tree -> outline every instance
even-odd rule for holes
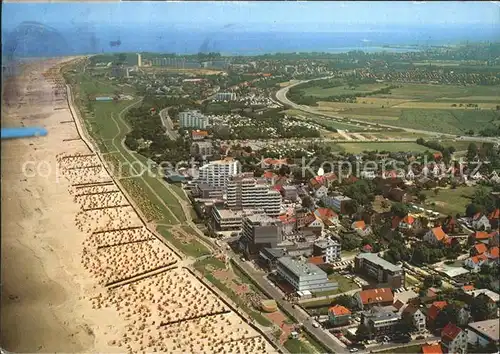
[[[336,297],[332,303],[332,305],[340,305],[345,307],[352,311],[357,309],[358,305],[354,297],[353,296],[345,295],[341,295],[337,297]]]
[[[478,149],[476,144],[473,142],[471,142],[468,147],[467,152],[467,160],[470,161],[471,161],[476,157]]]
[[[482,321],[488,319],[490,314],[490,311],[486,302],[483,296],[478,296],[473,299],[471,304],[470,306],[471,316],[473,317],[474,321]]]
[[[466,209],[465,214],[467,217],[471,217],[478,213],[481,209],[476,204],[472,203],[471,203],[467,205]]]
[[[434,194],[437,196],[439,193],[439,188],[435,188],[434,190]]]
[[[369,339],[371,336],[371,331],[369,327],[363,323],[362,323],[358,326],[356,334],[356,339],[359,341],[363,341]]]
[[[302,199],[302,207],[310,209],[311,208],[314,206],[314,203],[313,199],[309,196],[304,196]]]
[[[344,236],[343,234],[341,245],[342,243],[342,249],[346,249],[344,250],[349,251],[359,248],[361,245],[361,239],[358,237],[354,235],[350,234],[345,234]]]
[[[424,192],[418,192],[416,196],[417,196],[417,198],[420,203],[424,203],[427,197]]]
[[[391,207],[391,212],[397,216],[401,217],[401,218],[405,217],[408,213],[409,211],[408,206],[402,203],[396,202],[397,203],[393,203]]]
[[[278,175],[282,176],[286,176],[286,175],[290,174],[290,167],[286,165],[282,165],[279,169],[278,171]]]

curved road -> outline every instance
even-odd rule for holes
[[[287,96],[289,89],[298,85],[312,81],[332,78],[332,76],[323,77],[309,80],[303,80],[283,88],[276,92],[276,97],[278,101],[291,107],[298,110],[309,113],[326,117],[345,120],[345,117],[318,111],[311,107],[297,104],[289,100]],[[450,134],[430,131],[431,130],[423,130],[407,128],[385,124],[375,123],[357,119],[349,119],[349,121],[368,125],[372,126],[403,130],[409,132],[428,135],[432,135],[436,137],[446,137],[456,139],[457,135]],[[490,137],[461,136],[459,140],[468,141],[476,141],[485,142],[500,143],[500,138]]]

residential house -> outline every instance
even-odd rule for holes
[[[389,288],[379,288],[375,289],[369,289],[360,291],[354,295],[354,297],[357,303],[359,308],[364,309],[371,308],[374,306],[388,306],[393,304],[394,300],[394,296],[392,290]]]
[[[427,323],[430,328],[434,328],[435,326],[435,322],[439,313],[448,305],[447,301],[434,301],[427,311]]]
[[[468,337],[466,332],[459,327],[452,323],[450,323],[445,326],[441,332],[441,343],[444,353],[452,353],[456,354],[467,353]]]
[[[486,254],[483,253],[472,257],[467,258],[464,262],[464,266],[471,269],[474,272],[479,272],[481,268],[482,265],[487,262],[488,258]]]
[[[319,218],[313,213],[309,213],[306,217],[303,222],[304,226],[298,229],[303,232],[306,233],[311,233],[315,235],[320,236],[322,233],[325,226],[324,223],[321,218]]]
[[[330,324],[334,326],[340,326],[349,324],[351,317],[351,311],[345,307],[340,305],[336,305],[331,307],[328,309],[328,316]]]
[[[500,218],[500,209],[498,208],[488,214],[488,219],[490,223],[491,229],[494,230],[499,228]]]
[[[448,217],[447,217],[443,223],[442,227],[444,232],[448,234],[453,234],[460,231],[460,226],[455,217],[450,216]]]
[[[357,232],[361,237],[365,237],[371,234],[372,232],[371,227],[366,225],[365,221],[363,220],[358,220],[360,221],[355,221],[351,226],[351,228]]]
[[[488,258],[488,263],[492,263],[495,262],[498,264],[500,260],[499,255],[499,247],[497,246],[493,246],[495,247],[490,247],[485,253]]]
[[[471,258],[473,256],[479,255],[484,253],[488,250],[487,246],[483,243],[476,243],[470,250],[470,254]]]
[[[317,218],[321,219],[325,227],[330,227],[338,224],[339,220],[338,214],[336,214],[333,210],[326,208],[317,208],[313,213],[316,217]]]
[[[410,214],[408,214],[399,222],[398,227],[401,232],[409,232],[411,231],[415,232],[421,229],[422,228],[422,224],[420,219]]]
[[[491,229],[491,225],[486,215],[480,213],[476,213],[472,218],[472,219],[471,223],[474,230],[485,231],[487,231]]]
[[[486,244],[489,244],[492,237],[491,236],[492,233],[489,233],[485,231],[476,231],[470,235],[471,238],[474,243],[479,242]]]
[[[328,188],[324,185],[318,185],[318,186],[314,191],[314,197],[318,199],[320,199],[328,195]]]
[[[499,310],[498,306],[500,305],[500,295],[497,293],[488,289],[477,289],[473,290],[464,292],[467,296],[468,302],[471,302],[473,298],[482,298],[487,304],[488,308],[490,312],[495,313]]]
[[[440,343],[436,343],[432,344],[428,344],[422,345],[420,353],[425,354],[442,354],[443,352]]]
[[[418,306],[409,304],[403,311],[402,314],[403,319],[407,319],[410,322],[417,332],[421,332],[425,331],[426,327],[426,318],[422,311],[420,310]]]
[[[444,231],[443,230],[441,226],[440,226],[433,228],[426,233],[423,238],[423,240],[434,245],[436,245],[445,241],[448,237]]]
[[[391,188],[388,194],[388,198],[394,201],[403,203],[407,203],[410,199],[410,195],[404,190],[400,188]]]

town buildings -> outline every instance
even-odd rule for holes
[[[452,323],[449,323],[442,329],[441,334],[441,343],[444,353],[455,353],[453,354],[467,353],[467,349],[468,339],[467,333],[459,327]]]
[[[354,295],[354,297],[357,303],[359,308],[364,309],[371,308],[375,306],[388,306],[394,304],[394,296],[392,290],[389,288],[378,288],[376,289],[369,289],[360,291]]]
[[[182,128],[186,128],[205,129],[209,126],[209,118],[205,116],[200,112],[195,110],[190,111],[182,112],[179,113],[179,126]]]
[[[404,287],[405,283],[405,275],[402,266],[395,265],[381,258],[377,254],[367,253],[359,253],[355,259],[355,271],[362,274],[365,274],[376,280],[379,286],[383,286],[385,285],[393,289]]]
[[[324,239],[318,241],[314,243],[313,248],[313,254],[316,256],[324,256],[325,263],[333,263],[341,258],[341,245],[338,241],[330,239]]]
[[[221,187],[225,188],[227,183],[228,178],[237,174],[241,173],[241,166],[240,162],[230,157],[228,157],[222,160],[212,161],[204,165],[199,168],[199,174],[197,179],[199,183],[204,183],[209,185],[213,187]]]
[[[252,208],[263,208],[267,214],[275,217],[279,216],[281,209],[281,195],[278,191],[271,189],[265,180],[254,178],[252,174],[240,174],[242,175],[233,176],[228,179],[226,187],[227,189],[227,204],[229,208],[237,210]]]
[[[240,242],[245,252],[248,257],[257,253],[263,248],[275,248],[282,239],[281,232],[281,221],[262,214],[252,214],[254,215],[249,215],[243,218],[242,228]]]
[[[379,338],[385,335],[392,334],[396,331],[396,327],[400,324],[401,319],[401,315],[397,313],[378,307],[373,307],[370,311],[366,311],[362,313],[361,317],[361,321],[369,328],[369,339]]]
[[[215,99],[215,100],[220,101],[233,101],[237,99],[236,93],[232,92],[220,92],[216,94]]]
[[[411,324],[415,329],[418,332],[424,332],[426,328],[426,317],[422,311],[420,310],[418,306],[410,304],[410,305],[406,306],[402,312],[403,319],[404,318],[409,319]]]
[[[338,284],[334,282],[329,281],[326,273],[317,266],[310,263],[305,263],[290,257],[283,257],[278,259],[277,268],[278,275],[285,280],[297,291],[308,291],[315,292],[332,291],[338,288]]]
[[[340,305],[336,305],[331,307],[328,309],[328,316],[330,324],[334,326],[341,326],[349,324],[351,317],[351,311],[345,307]]]
[[[205,158],[213,155],[214,151],[212,142],[208,140],[204,140],[206,141],[197,141],[192,143],[190,151],[191,155],[195,156],[199,156],[203,158]]]
[[[193,195],[200,198],[205,199],[217,199],[222,200],[224,191],[223,191],[222,187],[214,187],[209,185],[205,183],[198,183],[194,189],[193,191]]]
[[[500,329],[499,318],[486,320],[470,323],[469,322],[467,330],[468,343],[474,346],[479,347],[485,347],[492,344],[498,346],[500,345],[500,341],[499,337],[500,333]]]
[[[230,210],[216,207],[212,207],[212,226],[214,231],[233,231],[237,232],[241,231],[243,220],[244,217],[255,214],[260,215],[265,215],[264,209],[254,209],[235,211]]]

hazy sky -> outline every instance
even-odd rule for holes
[[[238,30],[274,28],[288,30],[302,30],[319,31],[336,27],[340,30],[347,25],[368,28],[372,25],[400,25],[415,26],[440,24],[445,25],[482,24],[487,25],[500,24],[500,2],[420,2],[416,1],[356,2],[244,2],[168,2],[88,3],[2,3],[2,26],[12,27],[24,21],[38,21],[47,25],[62,26],[80,25],[86,22],[96,25],[109,23],[126,25],[131,24],[149,24],[157,26],[194,27],[201,29],[226,26]]]

